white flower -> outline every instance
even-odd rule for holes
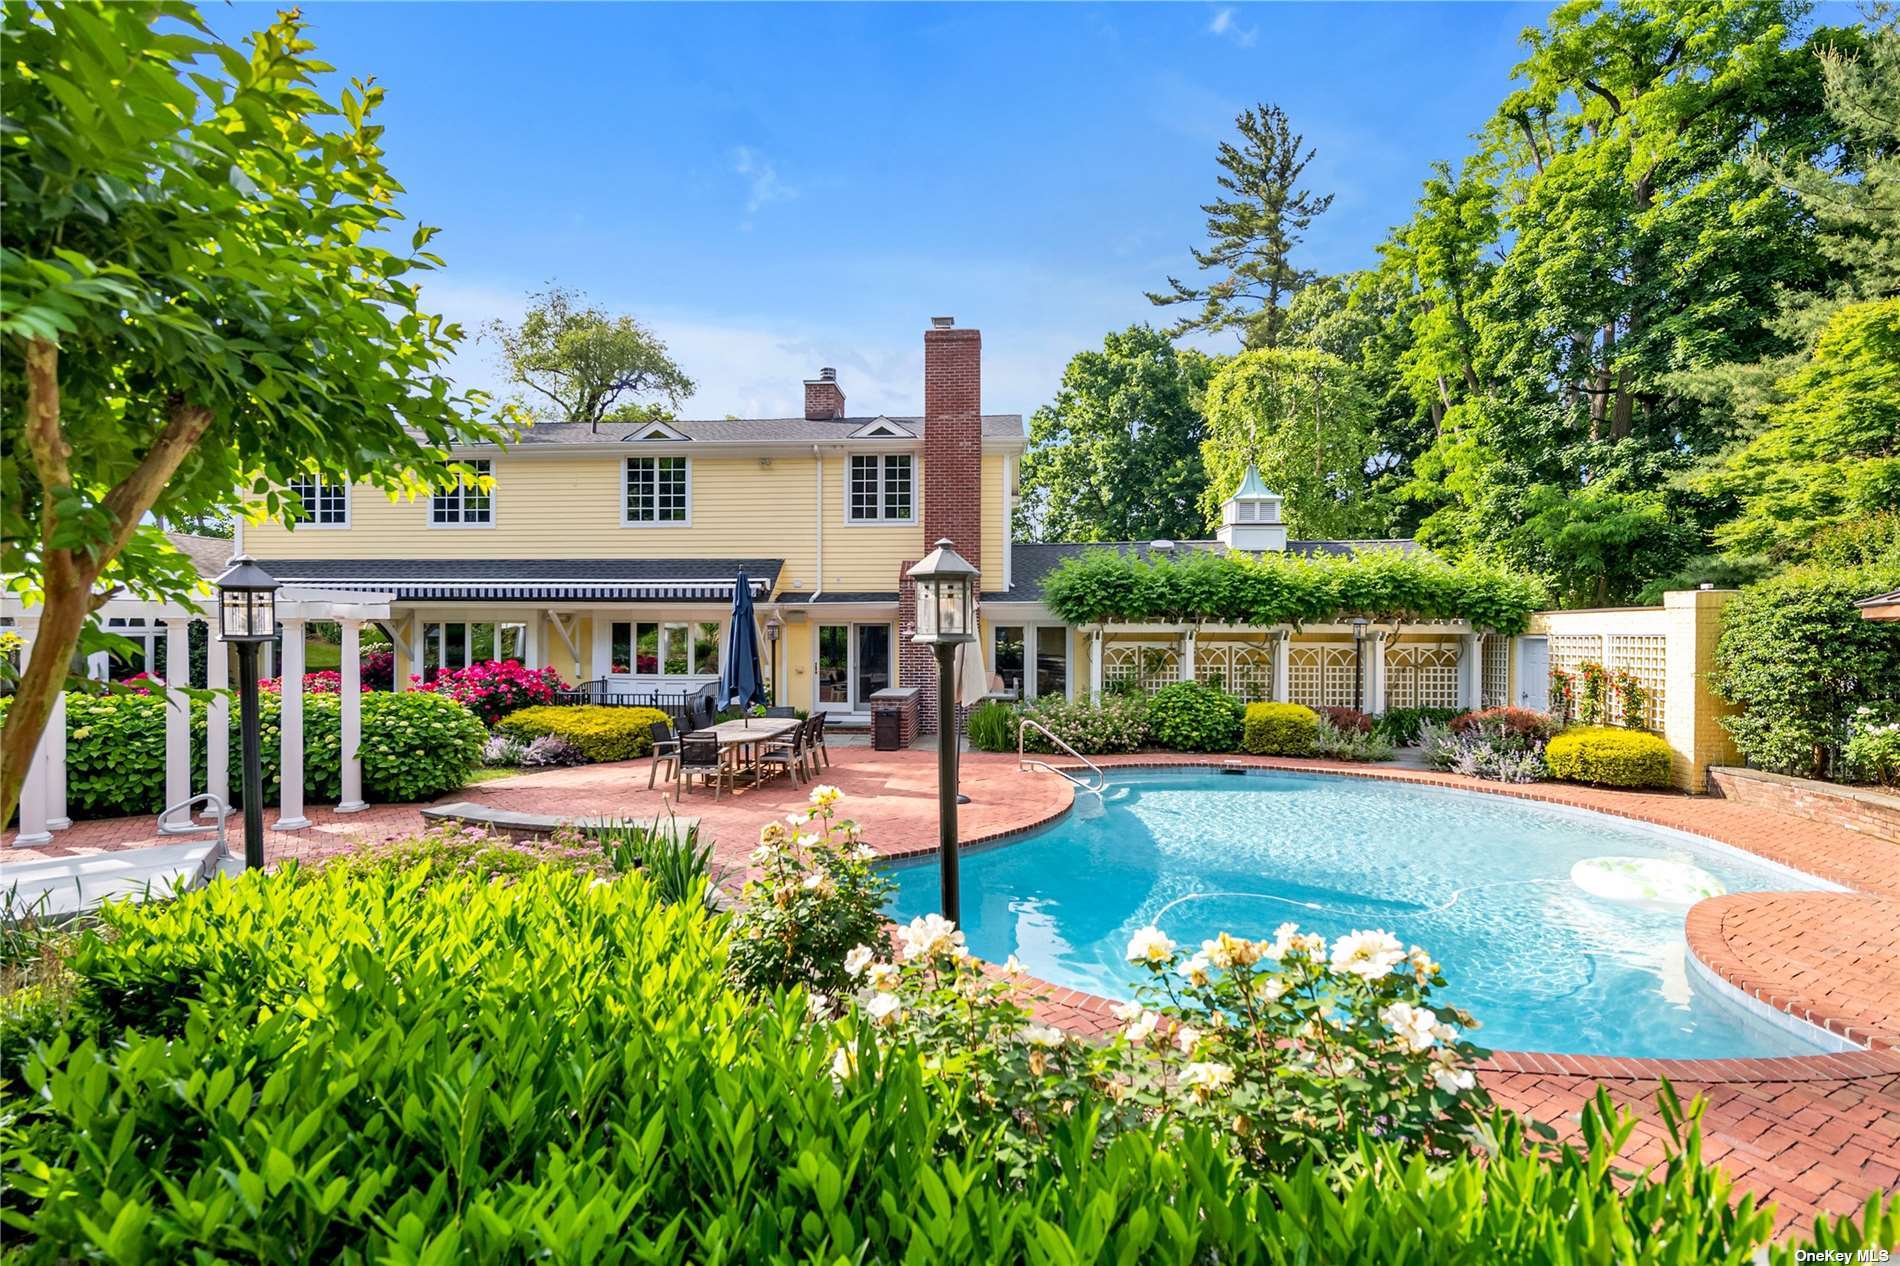
[[[793,846],[800,849],[808,849],[821,840],[818,835],[806,832],[797,832],[792,839]]]
[[[855,1046],[841,1046],[834,1055],[831,1065],[831,1074],[834,1079],[841,1082],[857,1074],[859,1063]]]
[[[867,983],[871,988],[879,990],[888,990],[894,987],[898,977],[898,968],[892,963],[875,963],[868,968],[865,978]]]
[[[1161,1019],[1156,1013],[1144,1010],[1125,1028],[1125,1035],[1130,1042],[1138,1045],[1147,1041],[1153,1034]]]
[[[889,1027],[901,1019],[903,1014],[900,999],[894,994],[886,992],[878,992],[873,995],[865,1008],[867,1014],[874,1024],[884,1027]]]
[[[832,805],[842,798],[842,793],[837,787],[830,785],[819,785],[810,793],[809,802],[816,807],[826,807]]]
[[[1050,1026],[1032,1025],[1023,1030],[1023,1036],[1030,1044],[1045,1048],[1053,1048],[1061,1046],[1067,1037],[1061,1029]]]
[[[963,933],[941,915],[934,913],[914,918],[910,924],[899,930],[906,958],[930,957],[941,953],[961,958],[966,953]]]
[[[821,888],[826,882],[826,878],[822,872],[812,872],[802,882],[802,887],[809,891],[815,891]]]
[[[879,856],[878,850],[867,844],[859,844],[849,855],[852,859],[862,862],[868,862],[876,860]]]
[[[1201,1032],[1191,1026],[1181,1025],[1174,1034],[1174,1040],[1177,1047],[1183,1054],[1190,1054],[1202,1038]]]
[[[1211,962],[1208,954],[1204,951],[1195,954],[1186,961],[1182,968],[1183,973],[1190,983],[1198,987],[1204,987],[1209,983]]]
[[[1003,968],[1005,974],[1013,976],[1022,974],[1025,969],[1019,958],[1014,954],[1009,955]]]
[[[1196,1062],[1184,1065],[1180,1080],[1182,1086],[1193,1091],[1197,1098],[1204,1100],[1211,1095],[1226,1089],[1232,1085],[1234,1077],[1233,1068],[1224,1064],[1208,1062]]]
[[[824,1020],[830,1012],[831,1000],[828,995],[821,993],[814,993],[808,997],[808,1012],[813,1020]]]
[[[1151,925],[1137,931],[1128,944],[1126,956],[1130,963],[1154,966],[1166,963],[1171,958],[1176,947],[1175,943],[1157,928]]]
[[[810,815],[806,812],[795,811],[785,815],[785,822],[796,830],[806,824]]]
[[[1451,1025],[1441,1022],[1434,1025],[1432,1029],[1432,1034],[1438,1041],[1448,1043],[1455,1042],[1458,1037],[1458,1030]]]
[[[1291,948],[1298,934],[1298,924],[1291,922],[1285,922],[1276,929],[1274,940],[1265,951],[1267,957],[1277,960],[1284,959]]]
[[[1112,1014],[1119,1020],[1125,1022],[1134,1020],[1143,1014],[1144,1008],[1139,1002],[1128,1002],[1119,1004],[1112,1008]]]
[[[1438,1040],[1436,1035],[1437,1017],[1429,1008],[1417,1007],[1404,1002],[1395,1002],[1379,1012],[1379,1019],[1412,1051],[1423,1051],[1431,1048]]]
[[[1433,1076],[1438,1089],[1448,1094],[1453,1094],[1472,1089],[1475,1085],[1475,1075],[1468,1070],[1440,1067],[1434,1069]]]
[[[1435,960],[1421,947],[1414,945],[1409,950],[1407,958],[1419,983],[1426,984],[1437,974],[1441,965]]]
[[[1405,950],[1398,939],[1382,929],[1367,932],[1355,930],[1337,941],[1333,947],[1330,964],[1333,970],[1352,974],[1371,980],[1384,976],[1405,957]]]
[[[1278,1001],[1287,991],[1288,986],[1282,977],[1276,975],[1269,978],[1262,987],[1264,997],[1269,1003]]]
[[[875,958],[875,953],[869,946],[859,945],[848,952],[844,960],[844,968],[847,974],[855,978],[860,975],[871,965]]]

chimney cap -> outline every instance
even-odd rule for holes
[[[933,328],[940,329],[947,329],[955,327],[955,318],[952,316],[937,316],[931,318],[931,324]]]
[[[837,378],[837,370],[833,367],[824,367],[819,370],[819,376],[820,380],[825,381],[835,382]]]

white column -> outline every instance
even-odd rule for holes
[[[1192,681],[1197,679],[1195,660],[1197,649],[1197,629],[1191,625],[1184,632],[1182,638],[1182,657],[1180,681]]]
[[[282,623],[283,663],[280,684],[280,814],[277,827],[284,830],[300,829],[310,825],[304,813],[303,764],[303,677],[305,657],[305,620],[301,618],[283,618]]]
[[[90,654],[87,658],[87,677],[92,680],[103,681],[109,679],[109,666],[110,658],[107,652],[101,651]]]
[[[48,828],[57,831],[72,826],[68,805],[67,734],[66,693],[63,682],[55,697],[41,745],[46,750],[45,769]]]
[[[1482,695],[1482,637],[1475,632],[1460,636],[1458,707],[1465,709],[1474,709],[1480,706]]]
[[[1363,658],[1362,673],[1362,694],[1363,710],[1369,715],[1378,715],[1384,711],[1385,653],[1385,634],[1380,631],[1369,631],[1362,649]]]
[[[583,677],[584,681],[607,677],[611,670],[612,632],[611,619],[608,613],[596,610],[591,613],[591,638],[588,662]],[[662,623],[659,637],[660,667],[663,672],[665,660],[666,629]],[[631,653],[629,668],[636,668],[637,652],[636,646]]]
[[[229,645],[219,638],[216,620],[207,620],[207,687],[215,693],[207,708],[206,727],[207,757],[206,791],[217,797],[223,813],[229,815],[231,802],[229,759],[230,744]]]
[[[1089,693],[1090,701],[1099,705],[1103,689],[1103,670],[1104,638],[1102,630],[1096,629],[1089,634],[1090,659]]]
[[[341,619],[341,800],[337,807],[339,813],[358,812],[367,807],[362,795],[361,730],[360,627],[360,621]]]
[[[44,734],[35,749],[22,785],[18,814],[18,832],[14,841],[15,846],[31,847],[51,842],[47,797],[47,763],[50,755]],[[17,620],[14,629],[22,639],[20,662],[23,671],[30,662],[39,623],[37,618]]]
[[[163,621],[167,660],[166,685],[180,687],[180,691],[168,691],[165,713],[165,805],[169,809],[189,799],[192,795],[190,727],[190,701],[181,689],[190,686],[189,634],[191,619],[168,617]],[[166,814],[160,822],[161,831],[188,828],[193,825],[189,810],[180,808]]]
[[[1272,655],[1272,698],[1277,702],[1287,702],[1290,697],[1290,654],[1291,636],[1288,630],[1277,630],[1274,635]]]
[[[544,665],[542,643],[543,625],[546,617],[537,609],[526,616],[523,651],[523,663],[526,668],[539,671]]]
[[[400,617],[399,627],[403,630],[403,636],[410,650],[405,672],[397,672],[392,683],[394,690],[407,691],[413,686],[409,676],[422,674],[425,652],[422,644],[423,626],[419,612],[412,610]]]

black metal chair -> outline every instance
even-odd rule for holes
[[[731,766],[725,759],[718,740],[710,736],[702,737],[686,734],[680,737],[677,770],[677,781],[679,793],[682,797],[689,793],[693,779],[696,775],[713,786],[716,800],[722,789],[731,785]]]
[[[657,774],[664,765],[672,770],[669,781],[677,781],[679,773],[679,742],[670,723],[656,720],[650,727],[652,742],[652,762],[649,773],[649,790],[654,787]]]
[[[821,710],[812,714],[808,721],[810,731],[806,739],[811,754],[812,768],[816,771],[818,759],[822,756],[824,767],[829,768],[831,764],[828,748],[825,741],[826,713]]]
[[[762,746],[757,756],[760,777],[770,768],[782,768],[793,777],[794,783],[804,781],[807,775],[807,741],[812,722],[805,720],[783,735]]]

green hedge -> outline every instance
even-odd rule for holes
[[[1590,1115],[1587,1148],[1543,1157],[1510,1117],[1495,1120],[1489,1158],[1425,1159],[1342,1134],[1328,1166],[1308,1161],[1268,1183],[1248,1178],[1218,1135],[1132,1129],[1103,1146],[1086,1103],[1045,1148],[1024,1156],[969,1131],[953,1070],[931,1069],[908,1047],[859,1046],[864,1073],[840,1085],[800,995],[749,1003],[726,989],[723,920],[686,904],[665,906],[639,875],[608,882],[546,866],[497,884],[483,877],[378,864],[248,875],[161,905],[113,907],[75,953],[73,1006],[0,1089],[9,1153],[4,1218],[10,1262],[581,1263],[923,1262],[1280,1264],[1350,1262],[1575,1264],[1751,1263],[1774,1221],[1694,1154],[1627,1176],[1612,1155],[1628,1135],[1609,1122],[1606,1097]],[[1893,1242],[1900,1202],[1875,1200],[1861,1220],[1821,1217],[1812,1242],[1833,1250]]]
[[[1319,731],[1319,716],[1313,709],[1299,704],[1280,702],[1261,702],[1248,704],[1244,712],[1241,745],[1244,752],[1260,755],[1308,756],[1313,755]]]
[[[1668,786],[1670,782],[1671,750],[1665,740],[1658,735],[1616,727],[1576,727],[1560,733],[1545,747],[1545,760],[1552,778],[1610,786],[1635,788]]]
[[[498,720],[495,731],[528,740],[552,734],[575,746],[590,762],[609,762],[636,759],[648,755],[652,751],[651,726],[657,722],[671,722],[670,714],[654,708],[632,707],[543,705],[521,709]]]
[[[1192,680],[1165,685],[1150,696],[1147,709],[1147,724],[1150,739],[1159,746],[1173,750],[1192,752],[1233,752],[1240,737],[1242,705],[1238,699],[1216,688]]]
[[[1424,554],[1385,549],[1313,559],[1271,553],[1258,556],[1191,551],[1167,560],[1149,561],[1102,548],[1064,561],[1043,582],[1042,601],[1070,624],[1208,621],[1259,626],[1359,615],[1375,620],[1468,619],[1477,627],[1507,634],[1521,633],[1544,597],[1538,582],[1509,571],[1472,562],[1451,565]]]
[[[156,696],[136,694],[97,695],[75,692],[67,694],[68,806],[77,817],[96,817],[156,813],[165,807],[165,700]],[[361,755],[366,798],[380,803],[426,800],[465,785],[470,772],[479,765],[484,728],[463,705],[445,697],[410,692],[363,694]],[[307,801],[333,804],[341,798],[341,700],[338,695],[304,695],[304,788]],[[280,791],[281,751],[280,699],[275,693],[260,694],[260,733],[264,797],[275,803]],[[205,786],[207,737],[205,704],[192,703],[192,787]],[[233,699],[229,759],[233,800],[241,800],[241,732]]]

